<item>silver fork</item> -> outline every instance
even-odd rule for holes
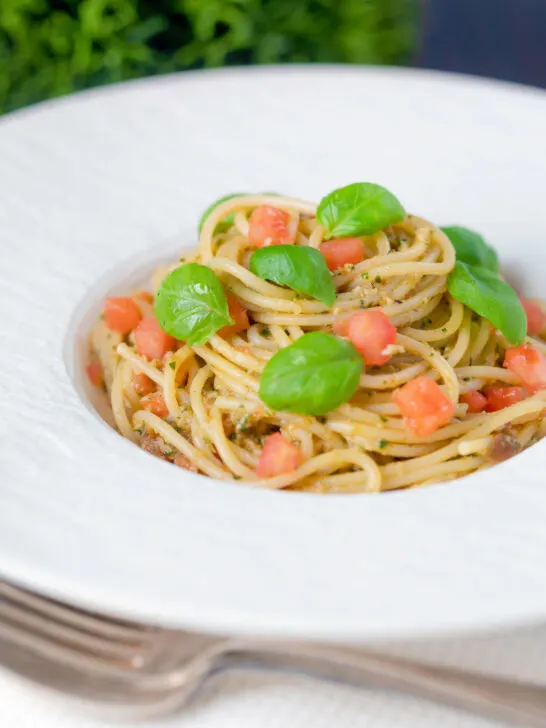
[[[546,728],[546,687],[385,656],[376,652],[290,641],[254,639],[230,639],[143,626],[80,610],[34,594],[0,581],[0,665],[36,682],[74,697],[122,710],[121,717],[144,718],[176,710],[185,704],[208,677],[219,670],[240,666],[290,670],[370,688],[391,689],[516,725],[537,728]]]

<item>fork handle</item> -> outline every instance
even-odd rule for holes
[[[369,651],[334,648],[303,643],[237,642],[233,641],[224,646],[223,657],[229,666],[249,664],[269,669],[280,669],[307,673],[324,678],[360,686],[394,690],[466,711],[527,728],[546,728],[546,688],[536,684],[508,680],[441,666],[435,666],[411,660],[395,658]]]

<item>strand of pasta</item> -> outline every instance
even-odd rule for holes
[[[130,440],[135,441],[136,437],[126,412],[124,396],[124,392],[127,376],[130,372],[131,363],[125,361],[117,366],[115,371],[111,393],[111,405],[114,418],[117,427],[122,435]]]
[[[184,346],[172,355],[168,360],[164,369],[165,373],[163,388],[163,396],[171,417],[175,418],[178,414],[179,410],[179,403],[177,393],[177,379],[182,371],[187,369],[187,365],[193,357],[193,352],[189,346]]]
[[[311,475],[324,470],[333,470],[343,466],[355,465],[361,469],[360,478],[363,474],[367,477],[362,483],[362,489],[366,492],[379,492],[381,488],[381,471],[373,459],[358,449],[345,449],[341,450],[335,450],[316,456],[291,473],[263,479],[256,484],[269,489],[275,489],[286,488]]]
[[[168,423],[164,420],[150,412],[143,410],[136,412],[133,419],[136,426],[143,426],[156,433],[161,436],[163,440],[183,454],[188,460],[196,465],[202,472],[211,477],[222,479],[231,477],[229,471],[219,463],[217,464],[211,463],[209,459],[204,456],[202,452],[189,442]]]

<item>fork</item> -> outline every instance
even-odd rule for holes
[[[0,665],[48,688],[107,707],[120,716],[143,719],[174,711],[187,703],[206,679],[220,670],[241,666],[289,670],[370,688],[390,689],[517,725],[538,728],[546,728],[546,687],[381,655],[376,652],[302,642],[258,639],[232,639],[147,626],[112,618],[75,608],[35,594],[5,582],[0,582]]]

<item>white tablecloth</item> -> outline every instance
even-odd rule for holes
[[[492,722],[400,695],[372,690],[368,691],[288,674],[273,674],[247,670],[239,670],[216,676],[207,682],[197,699],[178,716],[150,721],[149,728],[301,728],[406,728],[501,728],[501,724]],[[389,652],[512,677],[546,683],[546,625],[477,636],[389,646]],[[52,696],[8,673],[0,672],[0,727],[5,728],[102,728],[117,724],[112,720],[84,713],[74,705],[57,696]]]

